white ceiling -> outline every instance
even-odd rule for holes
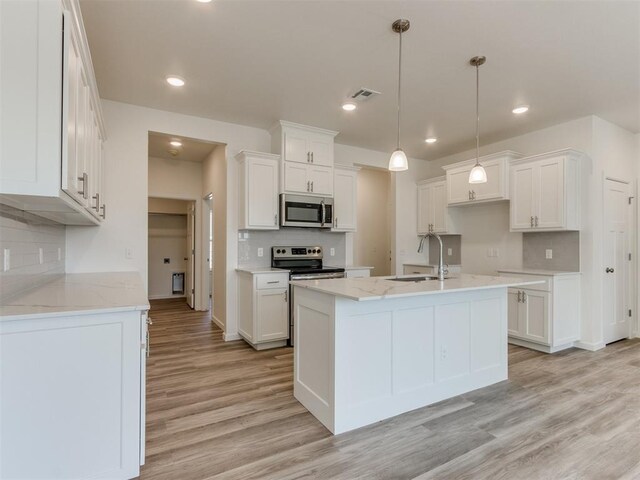
[[[484,144],[593,113],[634,132],[640,131],[640,2],[604,1],[340,1],[318,0],[281,1],[215,0],[207,5],[190,0],[81,0],[81,5],[100,91],[102,98],[264,128],[281,119],[341,131],[336,142],[391,152],[395,146],[398,37],[389,26],[401,16],[411,20],[411,29],[403,36],[403,120],[402,147],[413,157],[431,159],[473,147],[475,132],[475,71],[467,62],[475,54],[487,55],[487,62],[481,69],[481,140]],[[362,86],[383,92],[353,112],[342,112],[340,105],[346,97]],[[183,76],[188,83],[181,89],[170,88],[163,80],[168,73]],[[530,112],[517,118],[510,111],[517,104],[531,104]],[[423,138],[433,135],[440,139],[435,145],[426,145]]]
[[[180,160],[195,162],[202,162],[213,150],[217,144],[205,142],[198,140],[168,134],[153,132],[149,132],[148,153],[149,157]],[[175,147],[169,143],[174,140],[180,141],[183,146]],[[172,151],[176,152],[173,155]]]

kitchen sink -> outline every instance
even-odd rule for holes
[[[406,282],[415,282],[415,283],[428,280],[437,280],[437,276],[417,276],[413,277],[398,277],[390,279],[391,281]]]

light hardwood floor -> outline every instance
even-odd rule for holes
[[[223,343],[221,331],[207,319],[209,314],[191,311],[181,300],[152,301],[151,354],[148,364],[147,391],[147,462],[142,471],[141,479],[361,479],[546,479],[591,479],[595,480],[640,479],[640,340],[622,341],[596,353],[573,349],[550,356],[514,346],[509,346],[509,381],[501,383],[338,436],[333,436],[292,397],[292,349],[286,348],[257,352],[241,341]]]

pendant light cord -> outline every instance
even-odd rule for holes
[[[402,52],[402,27],[399,32],[399,50],[398,85],[397,108],[397,149],[400,150],[400,129],[401,107],[401,74]]]
[[[479,165],[479,124],[480,120],[479,113],[479,66],[480,65],[476,64],[476,165]]]

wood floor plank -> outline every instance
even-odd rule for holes
[[[571,349],[551,355],[509,345],[509,380],[334,437],[294,399],[292,392],[292,348],[282,348],[257,352],[241,341],[223,342],[222,333],[209,319],[208,313],[191,311],[182,300],[152,301],[151,352],[147,372],[147,462],[140,477],[146,480],[353,479],[539,480],[635,480],[640,479],[640,339],[619,342],[597,352]]]

